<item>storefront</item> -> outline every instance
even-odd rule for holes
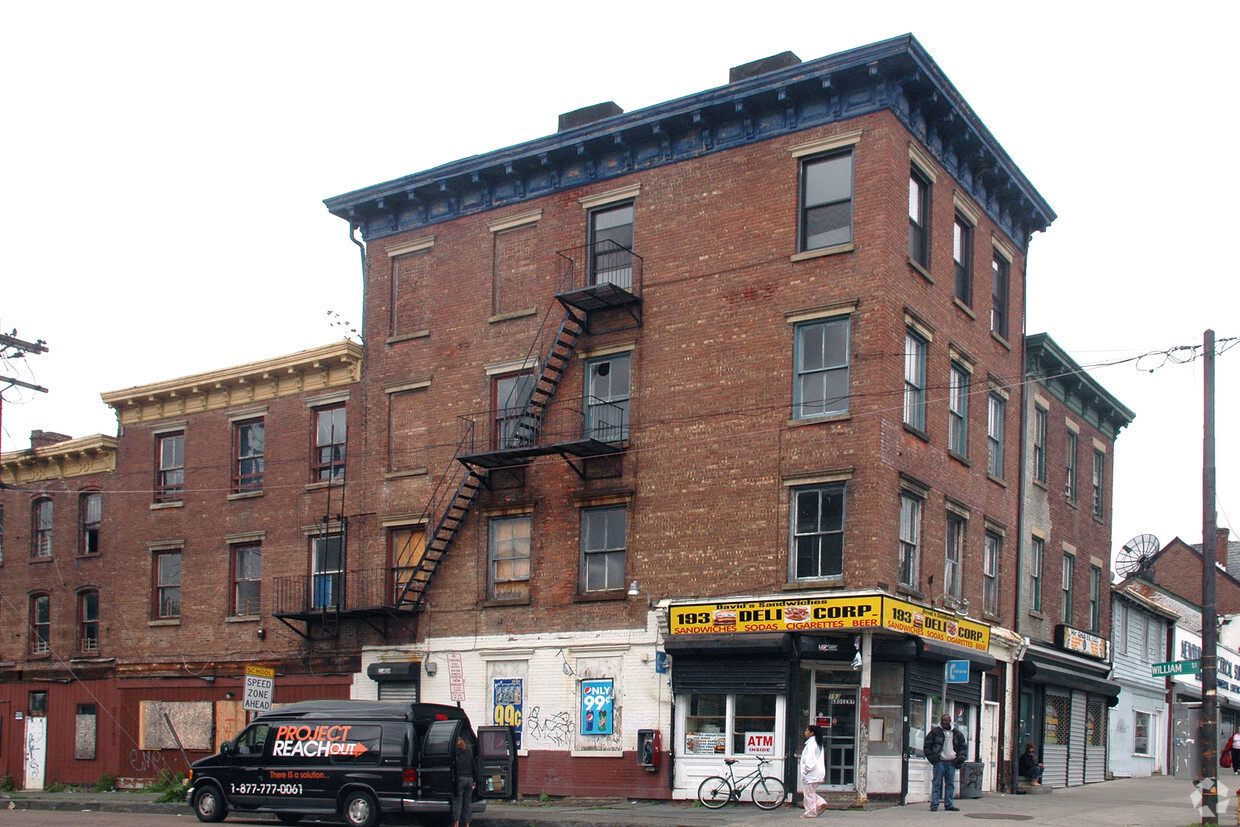
[[[1200,736],[1201,675],[1199,671],[1172,675],[1171,714],[1172,719],[1171,760],[1173,774],[1195,778],[1201,772],[1199,742]],[[1216,645],[1218,726],[1217,731],[1217,745],[1220,749],[1234,730],[1240,726],[1240,653],[1221,645]],[[1202,650],[1200,635],[1177,626],[1173,630],[1173,646],[1166,661],[1200,661]]]
[[[693,798],[702,778],[721,772],[724,758],[766,757],[791,792],[796,792],[797,762],[806,725],[814,723],[826,728],[826,777],[818,789],[824,797],[861,802],[873,797],[910,802],[925,800],[929,790],[929,763],[909,757],[918,754],[927,728],[946,711],[970,737],[970,760],[977,760],[985,672],[994,668],[996,660],[988,653],[990,627],[880,594],[855,594],[671,605],[668,610],[669,633],[664,645],[671,658],[675,713],[672,743],[674,798]]]
[[[1031,644],[1025,649],[1020,665],[1019,721],[1018,746],[1033,742],[1044,766],[1042,784],[1052,787],[1077,786],[1106,780],[1107,757],[1108,709],[1118,702],[1121,686],[1110,679],[1109,642],[1104,638],[1067,626],[1056,626],[1055,647]]]

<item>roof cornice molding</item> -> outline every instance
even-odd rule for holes
[[[324,200],[329,212],[359,227],[369,241],[628,174],[886,110],[894,113],[921,144],[921,148],[951,172],[958,184],[1023,251],[1032,232],[1045,230],[1057,216],[912,34],[906,35],[767,73],[749,79],[619,115],[503,149],[463,159],[435,168]]]
[[[307,392],[324,390],[354,383],[359,380],[364,346],[350,340],[343,341],[274,358],[151,384],[102,393],[103,402],[116,410],[122,425],[250,403]]]
[[[0,484],[21,486],[33,484],[52,479],[62,479],[115,471],[117,437],[97,434],[41,447],[3,453],[0,457]]]
[[[1044,388],[1066,406],[1082,416],[1092,425],[1112,440],[1118,436],[1120,430],[1132,422],[1136,415],[1093,378],[1045,332],[1026,336],[1026,372],[1030,377],[1039,381]]]

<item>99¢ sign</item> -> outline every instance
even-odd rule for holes
[[[613,679],[587,680],[581,682],[581,707],[582,735],[608,735],[612,733],[613,721]]]
[[[493,680],[493,723],[500,726],[510,726],[515,730],[518,747],[520,747],[521,739],[523,712],[523,678],[498,678]]]

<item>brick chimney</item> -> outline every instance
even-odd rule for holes
[[[1228,561],[1229,535],[1229,529],[1226,527],[1216,527],[1216,557],[1218,562],[1224,569],[1229,571]]]
[[[35,429],[31,431],[30,438],[31,448],[36,449],[43,448],[73,439],[71,436],[54,432],[49,432]]]

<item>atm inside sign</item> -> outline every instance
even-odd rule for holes
[[[1193,674],[1201,672],[1201,660],[1192,660],[1158,663],[1152,665],[1152,676],[1163,676],[1185,674]]]

